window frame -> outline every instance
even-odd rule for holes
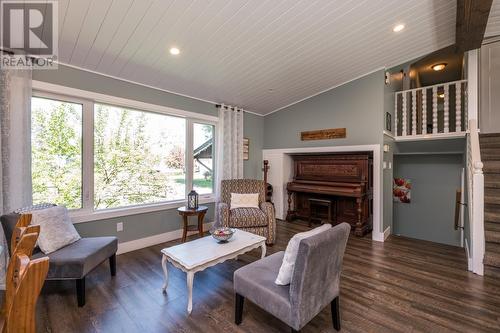
[[[177,208],[186,204],[187,195],[192,187],[193,181],[193,144],[194,124],[206,124],[214,126],[214,181],[213,192],[209,194],[200,194],[199,203],[210,203],[215,202],[217,165],[216,166],[218,117],[163,106],[84,90],[33,80],[32,85],[32,97],[38,97],[73,103],[82,104],[82,208],[70,210],[70,214],[74,223],[78,223],[158,211]],[[185,195],[183,199],[105,209],[94,209],[94,104],[105,104],[134,110],[182,118],[186,120],[185,162],[186,174],[185,189]]]

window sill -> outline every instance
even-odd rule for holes
[[[70,212],[70,216],[73,224],[95,221],[113,218],[147,213],[175,209],[186,205],[186,199],[175,201],[165,203],[160,203],[136,206],[93,211],[83,210],[78,210]],[[215,203],[215,195],[199,197],[199,203],[202,204]]]

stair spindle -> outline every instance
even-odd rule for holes
[[[412,98],[412,128],[411,133],[412,135],[416,135],[417,133],[417,105],[416,101],[417,97],[417,91],[415,90],[413,90],[411,94]]]
[[[456,100],[455,104],[456,114],[456,127],[455,131],[457,132],[461,132],[462,130],[461,117],[461,82],[459,82],[455,84],[455,94]]]
[[[394,135],[397,136],[398,136],[398,109],[399,111],[398,102],[398,97],[400,94],[401,93],[396,93],[395,96],[395,104],[394,121]]]
[[[427,134],[427,99],[426,101],[427,95],[427,89],[424,88],[422,91],[422,134]]]
[[[433,104],[433,110],[432,108],[433,116],[433,125],[432,132],[433,134],[437,134],[438,132],[438,125],[437,98],[437,86],[434,86],[432,89],[433,101],[432,106]]]
[[[444,85],[444,133],[448,133],[449,131],[449,85],[445,84],[447,85]]]
[[[403,91],[402,96],[402,136],[406,136],[407,134],[407,93]]]

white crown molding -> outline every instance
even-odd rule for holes
[[[218,117],[190,111],[178,109],[161,105],[155,104],[104,94],[94,92],[45,82],[44,81],[32,80],[32,89],[36,92],[43,92],[58,95],[62,95],[90,100],[100,103],[116,105],[140,110],[156,112],[168,115],[187,117],[200,120],[206,120],[214,122],[218,122]]]
[[[89,69],[77,66],[62,62],[55,62],[67,67],[94,74],[128,83],[132,84],[167,93],[179,96],[196,100],[207,103],[214,104],[214,108],[216,104],[224,104],[221,102],[217,102],[205,99],[199,98],[193,96],[172,91],[154,86],[123,78],[112,75],[107,74]],[[243,110],[244,112],[260,116],[265,116],[259,113],[247,110]],[[231,104],[230,102],[226,104]]]

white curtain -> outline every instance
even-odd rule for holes
[[[235,107],[223,105],[219,109],[218,139],[217,172],[219,185],[221,180],[228,179],[234,179],[243,178],[243,115],[244,111]]]
[[[0,174],[1,178],[0,187],[0,214],[5,214],[24,206],[30,205],[32,200],[31,173],[31,132],[30,127],[31,119],[31,69],[0,69]],[[0,258],[0,289],[5,288],[5,271],[8,260],[8,253],[6,240],[2,228],[0,228],[0,244],[3,248]]]
[[[217,173],[216,182],[216,194],[217,202],[220,202],[221,192],[220,184],[223,179],[236,179],[243,178],[243,110],[238,108],[222,104],[219,108],[219,117],[217,141],[216,145],[217,149],[216,166]],[[218,210],[216,207],[215,212],[215,227],[220,225]]]

